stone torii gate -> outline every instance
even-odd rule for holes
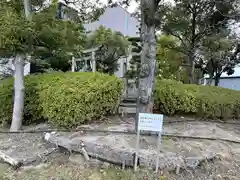
[[[83,53],[82,57],[78,58],[72,57],[72,67],[71,65],[72,72],[81,71],[88,71],[89,66],[88,63],[89,61],[90,63],[90,67],[92,71],[92,72],[96,72],[96,52],[100,50],[102,46],[97,46],[97,47],[89,49],[87,49],[81,52]],[[78,67],[77,63],[79,62],[82,62],[84,64],[82,68],[81,66],[80,69],[77,69]]]

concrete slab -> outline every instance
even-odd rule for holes
[[[164,133],[175,135],[209,137],[216,138],[215,141],[197,139],[163,138],[160,153],[160,160],[159,167],[173,170],[178,167],[185,168],[195,168],[203,161],[207,159],[212,159],[222,153],[229,153],[229,145],[236,156],[240,157],[240,144],[235,144],[218,141],[218,138],[229,139],[238,141],[240,140],[240,136],[233,131],[219,127],[217,123],[193,122],[188,123],[164,124]],[[132,166],[134,157],[136,139],[136,135],[116,134],[91,133],[77,134],[73,135],[72,133],[66,134],[59,133],[57,136],[53,136],[48,140],[52,143],[65,147],[70,150],[81,152],[79,147],[81,143],[85,144],[86,149],[89,154],[90,155],[105,161],[121,165],[125,160],[126,166]],[[156,161],[156,144],[157,140],[156,136],[142,136],[140,139],[140,147],[141,149],[139,153],[140,161],[140,166],[150,167],[154,168]],[[116,131],[128,131],[134,129],[134,123],[108,124],[100,123],[102,124],[96,124],[88,125],[87,129],[96,129]]]

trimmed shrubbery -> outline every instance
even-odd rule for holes
[[[108,114],[111,114],[116,106],[122,91],[123,86],[121,80],[117,77],[99,73],[82,72],[80,73],[61,73],[48,73],[44,74],[27,76],[25,79],[25,93],[24,124],[30,124],[39,122],[41,120],[46,120],[54,125],[68,127],[75,126],[93,120],[97,119]],[[221,118],[223,119],[240,117],[240,91],[211,86],[189,85],[170,80],[158,80],[156,85],[155,100],[155,107],[161,112],[168,115],[183,114],[194,115],[206,118]],[[13,79],[11,78],[0,81],[0,123],[5,124],[9,124],[12,118],[13,100]]]
[[[40,83],[43,79],[43,76],[38,75],[35,75],[31,76],[27,76],[25,79],[25,92],[24,101],[25,99],[24,106],[24,124],[29,124],[38,121],[43,118],[42,115],[42,110],[39,104]],[[12,78],[8,78],[0,81],[0,124],[8,124],[11,122],[12,116],[13,104],[14,98],[13,100],[14,91],[13,82],[14,82]]]
[[[99,73],[82,72],[80,73],[50,73],[38,75],[33,75],[25,77],[25,96],[24,119],[24,123],[27,124],[33,123],[43,119],[47,120],[53,124],[59,126],[63,126],[67,127],[76,126],[87,121],[93,120],[112,112],[113,109],[116,105],[122,90],[122,83],[120,79],[114,76],[111,76]],[[13,86],[13,79],[7,79],[0,82],[0,114],[2,123],[10,123],[12,118]]]
[[[168,80],[161,80],[157,82],[156,86],[155,101],[155,105],[157,109],[166,114],[170,115],[179,114],[183,114],[196,115],[200,117],[209,118],[219,118],[223,119],[230,118],[238,118],[240,115],[240,91],[233,90],[219,87],[211,86],[193,85],[187,84],[183,84],[179,82]]]

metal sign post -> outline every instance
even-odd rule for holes
[[[137,133],[136,147],[135,161],[134,164],[134,171],[138,170],[137,169],[138,155],[139,151],[139,147],[140,133],[139,129],[138,128]]]
[[[135,171],[137,170],[137,166],[139,150],[139,149],[140,131],[145,131],[158,132],[157,145],[157,151],[156,168],[156,172],[158,171],[159,163],[159,159],[160,147],[161,137],[163,122],[163,115],[161,114],[155,114],[143,113],[139,113],[138,120],[137,136],[136,145],[136,153],[134,165],[134,169]]]
[[[141,66],[140,62],[137,66],[137,73],[136,82],[137,96],[136,107],[136,111],[135,126],[135,130],[137,133],[138,129],[139,114],[140,112],[140,102],[141,104],[140,99],[141,93],[140,78],[140,70]]]
[[[135,125],[135,130],[138,134],[138,126],[139,120],[140,106],[140,83],[139,76],[136,80],[137,90],[137,97],[136,106],[136,110]]]
[[[161,137],[161,131],[158,132],[157,145],[157,153],[156,166],[156,172],[158,172],[159,166],[159,157],[160,151]]]

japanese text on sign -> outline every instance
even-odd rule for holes
[[[139,113],[138,126],[138,130],[151,131],[157,132],[161,132],[162,130],[163,119],[163,115],[161,114],[153,114],[143,113]]]

